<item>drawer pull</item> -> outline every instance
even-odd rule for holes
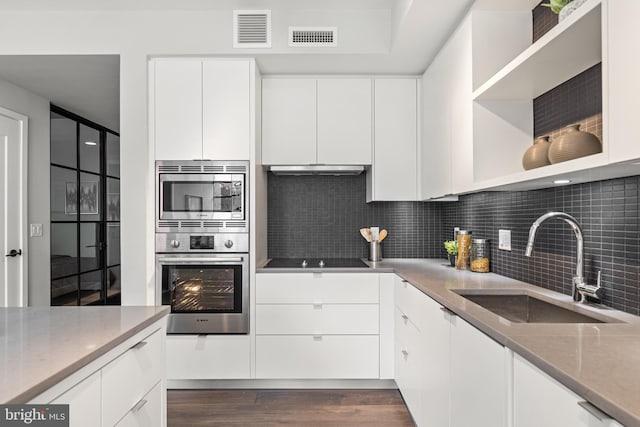
[[[136,413],[142,409],[147,403],[147,400],[145,399],[141,399],[131,410],[131,412],[135,414]]]
[[[401,317],[403,320],[408,321],[409,319],[409,317],[407,315],[403,314],[402,313]]]
[[[322,341],[323,338],[322,335],[314,335],[313,338],[314,341]]]
[[[408,357],[408,353],[409,354],[407,350],[402,350],[401,352],[402,354],[405,358]]]
[[[581,401],[577,404],[584,409],[593,416],[599,421],[603,422],[612,420],[612,418],[606,414],[601,411],[596,407],[590,403],[586,401]]]
[[[323,303],[319,302],[315,302],[312,304],[314,309],[322,309],[323,307]]]
[[[441,306],[440,309],[441,310],[446,313],[452,316],[457,316],[456,313],[449,309],[443,306]]]
[[[401,279],[402,283],[409,283],[407,280],[403,279]]]
[[[146,341],[141,341],[131,347],[131,349],[136,350],[138,350],[142,348],[148,344]]]

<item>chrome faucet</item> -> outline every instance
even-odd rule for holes
[[[577,240],[577,248],[576,271],[572,281],[573,287],[573,297],[574,301],[586,302],[586,296],[600,300],[603,296],[604,290],[600,285],[600,272],[598,272],[597,286],[589,285],[585,282],[584,275],[584,245],[583,232],[581,226],[573,216],[562,212],[549,212],[539,217],[532,225],[529,232],[529,236],[525,252],[525,256],[529,257],[532,255],[536,234],[538,229],[542,223],[551,218],[557,218],[562,220],[569,224],[574,232]]]

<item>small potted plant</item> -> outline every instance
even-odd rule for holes
[[[447,250],[448,258],[452,267],[455,267],[456,263],[456,260],[458,252],[458,245],[457,241],[451,240],[450,241],[446,241],[445,240],[444,245],[446,252]]]
[[[585,0],[549,0],[549,3],[542,4],[542,6],[548,7],[555,13],[559,15],[559,21],[562,21],[581,5],[587,1]]]

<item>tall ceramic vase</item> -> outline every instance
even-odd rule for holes
[[[548,153],[551,142],[549,140],[549,136],[543,136],[536,139],[533,145],[528,148],[523,156],[522,163],[524,169],[528,170],[548,165],[550,164],[548,157]]]
[[[602,146],[600,140],[593,134],[579,130],[580,124],[567,126],[567,133],[560,137],[555,139],[550,145],[548,155],[549,161],[553,164],[562,162],[602,152]]]

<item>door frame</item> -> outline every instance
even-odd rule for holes
[[[22,254],[20,257],[20,267],[19,272],[22,288],[19,298],[19,306],[24,307],[28,305],[28,257],[29,253],[28,248],[28,117],[8,109],[0,107],[0,115],[18,122],[20,131],[19,142],[21,146],[19,151],[20,153],[20,200],[19,205],[21,209],[20,221],[19,246],[22,250]]]

